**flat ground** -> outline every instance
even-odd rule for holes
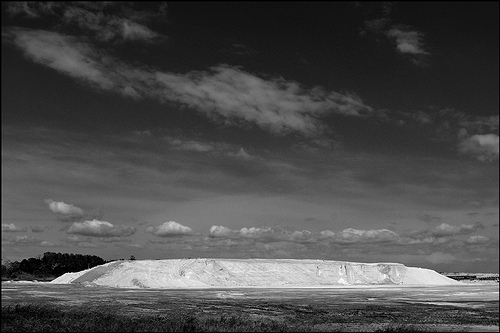
[[[208,315],[233,314],[245,314],[279,320],[296,321],[320,330],[339,329],[350,331],[368,331],[378,326],[387,324],[422,325],[434,331],[499,331],[499,284],[410,287],[389,286],[369,288],[302,289],[271,289],[251,288],[229,289],[199,289],[195,290],[177,289],[119,289],[104,287],[90,287],[82,285],[55,285],[43,283],[36,284],[2,283],[2,306],[21,303],[46,302],[68,306],[76,306],[84,304],[117,308],[121,312],[133,315],[139,313],[157,315],[170,311],[182,309],[186,311]]]

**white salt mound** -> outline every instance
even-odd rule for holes
[[[339,261],[318,260],[270,259],[174,259],[170,260],[150,260],[116,261],[79,272],[65,274],[50,282],[56,284],[80,283],[92,285],[125,288],[200,288],[279,287],[291,288],[308,287],[370,286],[377,285],[438,285],[459,284],[461,283],[429,269],[409,267],[396,263],[359,263]]]

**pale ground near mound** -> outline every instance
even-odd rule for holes
[[[358,263],[338,261],[320,260],[268,259],[173,259],[171,260],[150,260],[116,261],[79,272],[65,274],[50,282],[56,284],[83,283],[81,284],[125,288],[237,288],[246,287],[275,288],[334,287],[392,285],[436,285],[461,284],[454,280],[429,269],[409,267],[396,263]]]

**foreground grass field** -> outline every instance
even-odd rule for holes
[[[74,306],[65,306],[46,303],[40,303],[32,304],[24,303],[2,307],[1,332],[8,332],[257,332],[290,332],[295,331],[306,332],[310,331],[349,332],[369,331],[376,332],[420,332],[441,331],[443,326],[429,324],[429,320],[424,320],[425,324],[416,324],[409,321],[408,317],[400,316],[400,320],[387,320],[382,313],[377,312],[353,314],[331,314],[325,313],[318,309],[309,308],[307,313],[299,313],[295,316],[274,317],[261,314],[254,314],[218,311],[218,313],[189,312],[173,309],[160,314],[152,313],[125,314],[116,306],[97,306],[89,304]],[[490,325],[498,325],[498,312],[497,319],[489,318]],[[477,319],[472,322],[485,324],[485,318]],[[467,324],[472,324],[470,319],[460,316]],[[454,329],[453,331],[467,331],[464,329]]]

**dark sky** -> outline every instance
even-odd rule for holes
[[[5,2],[2,11],[2,258],[18,260],[53,250],[100,255],[106,259],[134,256],[139,259],[188,257],[305,258],[377,262],[390,261],[447,271],[498,271],[498,181],[499,2],[402,2],[398,3],[312,2],[217,2],[85,3]]]

